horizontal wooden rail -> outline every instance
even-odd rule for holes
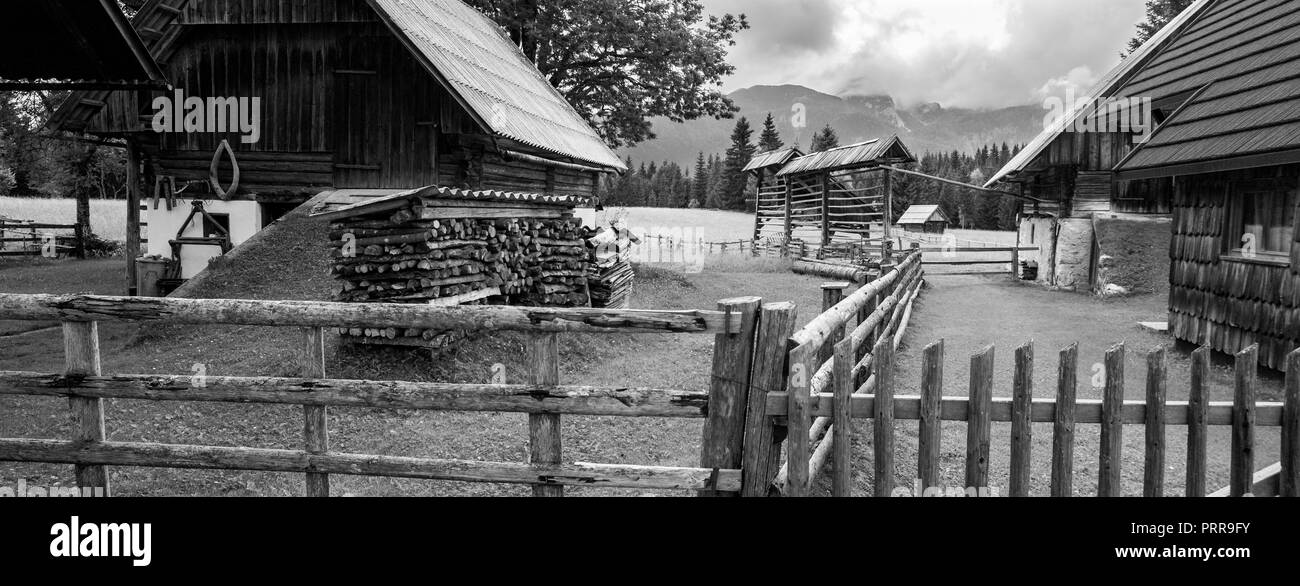
[[[937,253],[941,254],[946,253],[965,253],[986,252],[990,253],[997,252],[1024,252],[1039,251],[1040,247],[967,247],[945,248],[934,248],[928,247],[919,249],[924,253]]]
[[[474,412],[538,413],[593,416],[702,418],[707,415],[709,393],[702,391],[683,391],[654,389],[524,385],[490,385],[278,378],[198,377],[184,376],[128,375],[94,377],[22,372],[0,372],[0,395],[20,395],[140,400],[295,405]]]
[[[944,397],[941,402],[940,419],[946,421],[967,421],[969,413],[968,399],[964,397]],[[897,396],[893,399],[895,420],[921,420],[921,396]],[[1283,403],[1256,403],[1256,425],[1262,427],[1281,427],[1283,423]],[[1102,400],[1077,400],[1074,422],[1081,424],[1098,424],[1102,422]],[[1207,425],[1232,426],[1233,402],[1215,402],[1208,405]],[[1030,409],[1031,421],[1037,423],[1050,423],[1056,421],[1056,401],[1035,399]],[[833,416],[834,394],[820,393],[810,396],[809,415],[821,417]],[[1189,402],[1170,402],[1165,405],[1166,425],[1186,425],[1189,420]],[[996,422],[1012,422],[1013,399],[1009,397],[994,397],[989,420]],[[1124,402],[1121,414],[1122,424],[1143,424],[1146,420],[1146,404],[1142,402]],[[851,416],[856,419],[868,419],[872,417],[875,398],[869,395],[856,395],[852,397]],[[788,393],[770,393],[768,399],[768,415],[776,417],[788,415]]]
[[[84,444],[56,440],[0,439],[0,461],[61,463],[65,464],[312,473],[494,483],[664,490],[711,490],[721,492],[738,492],[741,487],[741,472],[734,470],[591,464],[541,465],[444,460],[403,457],[343,454],[311,454],[304,451],[289,450],[115,442]]]
[[[740,332],[739,319],[719,311],[661,311],[480,306],[448,307],[401,304],[362,304],[295,301],[275,301],[32,295],[0,294],[0,319],[16,320],[89,322],[94,321],[156,322],[197,325],[202,324],[290,327],[390,327],[476,331],[501,330],[541,332],[732,334]]]

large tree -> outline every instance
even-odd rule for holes
[[[629,146],[655,137],[649,119],[659,116],[677,122],[705,117],[728,118],[738,109],[718,88],[723,78],[735,71],[726,61],[727,49],[734,44],[735,35],[749,26],[743,15],[706,16],[700,0],[468,0],[503,27],[550,82],[588,120],[612,148]]]
[[[710,166],[706,161],[704,153],[701,151],[698,156],[692,188],[692,200],[696,207],[704,205],[707,200],[708,190],[710,175]]]
[[[759,142],[759,150],[762,152],[768,152],[777,150],[783,147],[784,144],[776,127],[775,122],[771,113],[769,113],[764,122]]]
[[[1146,0],[1146,19],[1137,25],[1138,33],[1129,43],[1128,50],[1130,54],[1138,49],[1147,41],[1192,4],[1194,0]]]
[[[739,210],[744,209],[745,192],[748,182],[748,177],[744,170],[757,150],[752,143],[753,130],[745,117],[741,117],[734,128],[731,138],[731,146],[727,149],[726,154],[724,177],[724,190],[719,204],[722,209]]]

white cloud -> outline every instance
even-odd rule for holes
[[[833,93],[888,93],[905,103],[936,101],[952,106],[993,107],[1034,102],[1050,92],[1074,85],[1085,89],[1114,64],[1143,14],[1143,0],[1092,0],[1086,3],[1061,0],[914,0],[904,3],[880,0],[703,0],[710,12],[745,12],[754,27],[742,34],[730,57],[739,70],[727,83],[728,90],[752,85],[794,83]]]

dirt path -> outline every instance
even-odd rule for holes
[[[996,345],[995,397],[1011,397],[1015,348],[1029,341],[1035,342],[1035,397],[1054,398],[1059,349],[1079,343],[1079,398],[1100,399],[1100,390],[1091,384],[1109,347],[1124,341],[1128,351],[1125,365],[1126,399],[1144,400],[1147,352],[1164,345],[1170,350],[1169,401],[1188,399],[1191,347],[1176,343],[1171,337],[1141,328],[1137,322],[1165,321],[1165,299],[1153,295],[1103,301],[1086,295],[1056,292],[1002,278],[961,276],[947,277],[931,276],[917,303],[897,363],[898,394],[919,395],[922,349],[932,341],[945,340],[945,396],[966,396],[969,382],[969,357],[990,344]],[[1079,425],[1075,455],[1075,490],[1078,495],[1096,494],[1098,425]],[[948,486],[964,486],[965,425],[959,422],[945,422],[941,469]],[[1050,486],[1051,424],[1034,424],[1032,494],[1046,495]],[[1125,426],[1124,491],[1126,495],[1141,495],[1143,448],[1142,427]],[[1165,494],[1181,494],[1185,483],[1185,428],[1169,427]],[[912,486],[916,473],[916,429],[914,421],[899,429],[896,477],[900,486]],[[1229,436],[1226,429],[1213,429],[1210,438],[1209,487],[1213,490],[1227,484]],[[991,469],[993,486],[1005,487],[1009,470],[1010,424],[994,424]],[[862,494],[872,493],[870,422],[858,426],[855,445],[857,489]],[[1228,357],[1218,356],[1212,374],[1215,401],[1231,401],[1232,374]],[[1256,460],[1259,469],[1278,460],[1278,432],[1261,430]],[[1278,373],[1261,370],[1262,401],[1281,400],[1281,380]]]

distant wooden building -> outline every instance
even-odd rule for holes
[[[888,166],[916,162],[915,158],[897,136],[877,139],[806,155],[789,148],[756,156],[746,170],[757,178],[759,204],[756,215],[755,252],[776,249],[788,254],[788,243],[799,241],[803,251],[813,253],[819,259],[833,258],[858,263],[878,263],[885,260],[889,237],[889,224],[884,218],[892,216],[892,184]]]
[[[148,226],[144,252],[172,257],[174,243],[225,237],[235,246],[295,206],[324,191],[348,190],[352,197],[376,197],[425,186],[587,196],[593,195],[601,173],[623,171],[624,164],[491,20],[459,0],[149,0],[132,21],[175,89],[167,92],[88,91],[75,93],[53,117],[52,129],[128,140],[133,159],[142,163],[148,186],[164,195],[157,202],[145,201],[143,219],[131,225]],[[182,278],[196,274],[221,248],[210,246],[182,246]],[[182,128],[159,125],[160,104],[182,109],[172,120]],[[257,98],[255,121],[245,105],[226,99]],[[191,218],[190,199],[202,202],[207,216]],[[166,204],[174,181],[179,192],[175,207]],[[234,116],[258,128],[230,127]],[[239,188],[229,190],[238,164]]]
[[[910,232],[929,234],[945,234],[950,224],[950,220],[938,205],[914,205],[904,212],[897,224],[901,229]]]

